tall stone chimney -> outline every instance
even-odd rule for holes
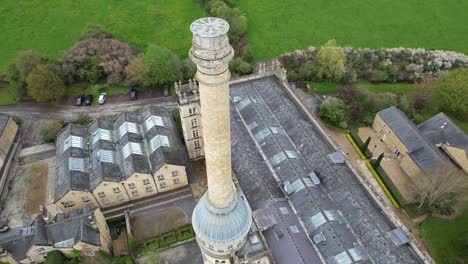
[[[208,17],[199,19],[193,22],[190,27],[193,34],[192,47],[189,53],[190,58],[197,66],[196,78],[199,83],[199,88],[202,123],[204,138],[205,157],[208,185],[208,189],[195,208],[192,221],[199,245],[203,253],[205,264],[232,263],[233,254],[244,244],[252,222],[251,210],[247,202],[237,193],[232,178],[231,155],[230,120],[229,87],[230,73],[228,68],[229,62],[235,55],[227,36],[229,25],[226,21],[218,18]]]

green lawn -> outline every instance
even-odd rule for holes
[[[334,37],[339,45],[349,45],[355,47],[369,47],[373,48],[388,47],[423,47],[427,49],[442,49],[453,50],[468,53],[468,16],[466,12],[468,8],[468,1],[452,0],[428,0],[424,1],[416,0],[399,1],[381,0],[356,0],[340,1],[318,0],[298,0],[294,1],[274,0],[236,0],[237,5],[248,18],[248,37],[256,59],[268,59],[296,49],[303,49],[309,46],[319,46]]]
[[[381,92],[404,93],[408,93],[412,91],[412,85],[408,83],[380,83],[376,84],[362,81],[352,85],[357,89],[366,89],[372,92],[376,92],[377,93]],[[309,82],[309,92],[324,94],[335,94],[339,85],[333,83],[321,82]]]
[[[400,93],[410,93],[413,89],[413,88],[412,84],[406,83],[381,83],[377,84],[365,82],[360,82],[353,85],[358,89],[365,89],[372,92],[379,93],[383,92]]]
[[[32,0],[28,1],[2,0],[0,7],[0,72],[4,71],[9,63],[13,61],[18,51],[32,49],[39,52],[56,57],[73,45],[87,23],[102,24],[124,41],[143,50],[150,43],[157,44],[171,49],[181,57],[185,57],[191,44],[191,34],[189,30],[190,23],[197,18],[204,16],[204,11],[198,5],[196,0],[155,0],[82,0],[78,1],[66,0],[59,1],[51,0]]]
[[[463,249],[461,245],[461,240],[464,236],[468,241],[468,210],[465,210],[464,214],[461,218],[454,220],[445,220],[433,218],[428,219],[423,222],[420,227],[421,233],[424,239],[427,243],[437,263],[468,263],[468,255],[465,251],[465,262],[463,262],[456,257],[464,250],[468,250],[467,248]]]

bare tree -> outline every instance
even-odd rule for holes
[[[416,199],[419,208],[425,209],[428,213],[435,213],[445,215],[449,215],[460,211],[464,209],[468,200],[468,177],[461,171],[450,165],[444,165],[427,171],[418,177],[418,181],[416,183],[417,194]]]

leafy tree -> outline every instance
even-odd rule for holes
[[[85,58],[83,62],[81,67],[77,69],[77,74],[80,79],[87,82],[91,83],[95,83],[100,79],[103,77],[104,73],[102,68],[99,64],[100,62],[98,57],[92,56],[93,57],[89,57]]]
[[[63,129],[64,123],[60,121],[53,121],[48,123],[41,126],[40,131],[40,135],[43,140],[48,143],[49,142],[55,142],[57,136],[59,132]]]
[[[210,7],[211,14],[214,16],[219,17],[225,20],[229,23],[230,27],[228,34],[230,41],[236,42],[246,33],[247,27],[247,19],[238,8],[231,8],[226,2],[217,0],[211,2]]]
[[[416,202],[419,208],[423,209],[430,213],[435,213],[445,215],[449,215],[463,210],[468,199],[468,178],[459,170],[451,165],[443,165],[427,171],[421,174],[416,182]]]
[[[229,64],[229,68],[231,72],[241,75],[247,74],[251,72],[252,72],[252,66],[247,62],[242,59],[243,58],[235,57]]]
[[[183,79],[195,78],[193,77],[195,76],[197,69],[196,64],[194,63],[189,59],[185,59],[182,64],[181,72],[182,72]]]
[[[49,252],[48,252],[45,260],[45,264],[61,264],[65,263],[66,258],[65,257],[59,250],[54,250]]]
[[[49,65],[37,65],[29,74],[26,80],[28,93],[38,102],[55,102],[62,98],[65,93],[65,86],[62,80],[57,75],[53,70],[53,68]]]
[[[327,41],[327,43],[320,47],[316,55],[317,71],[317,75],[318,79],[322,80],[323,79],[332,81],[337,82],[341,81],[343,77],[345,68],[346,55],[344,51],[336,46],[336,41],[334,39]]]
[[[147,67],[148,71],[147,76],[142,84],[145,86],[156,86],[175,81],[180,77],[180,72],[181,64],[177,56],[172,52],[166,48],[154,45],[150,45],[147,50],[144,56],[144,62]]]
[[[348,119],[347,114],[348,108],[344,101],[340,99],[332,97],[328,97],[320,106],[319,115],[322,120],[330,124],[340,128],[344,129],[348,127]]]
[[[339,87],[337,91],[337,97],[349,103],[350,102],[354,102],[357,95],[357,92],[355,88],[351,85],[343,85]]]
[[[317,72],[317,68],[315,64],[309,63],[305,63],[307,64],[303,64],[299,69],[297,78],[304,81],[313,81],[315,78]]]
[[[148,68],[145,64],[144,59],[142,55],[139,55],[139,56],[132,60],[126,68],[125,70],[126,78],[126,83],[131,86],[138,86],[142,85],[145,81],[148,75]]]
[[[20,52],[17,56],[16,61],[16,69],[18,74],[18,78],[21,82],[25,82],[30,72],[38,65],[42,63],[44,63],[44,61],[41,55],[31,50],[27,50],[27,51]]]
[[[90,38],[105,39],[115,38],[115,36],[108,30],[103,26],[98,24],[87,24],[83,30],[82,32],[79,40],[90,39]]]
[[[451,113],[456,117],[460,119],[468,120],[468,68],[461,68],[454,70],[450,71],[438,78],[436,86],[438,98],[440,101],[440,106],[441,110],[446,112]]]
[[[69,263],[75,264],[79,263],[79,258],[81,254],[82,253],[78,250],[74,249],[70,252],[71,261],[70,259]]]
[[[394,82],[396,82],[397,81],[400,69],[399,68],[397,65],[391,64],[393,65],[388,66],[387,73],[388,71],[388,77],[389,81]]]

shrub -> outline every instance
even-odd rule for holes
[[[236,74],[240,75],[244,75],[252,72],[252,66],[247,62],[242,59],[243,58],[236,57],[229,63],[229,67],[230,71]]]
[[[73,123],[85,126],[88,126],[93,120],[90,116],[84,113],[80,113],[77,118]]]
[[[80,36],[79,40],[83,40],[92,38],[103,39],[110,38],[114,38],[114,35],[103,26],[98,24],[87,24],[83,30]]]
[[[11,76],[16,79],[16,77],[22,83],[26,81],[26,79],[31,71],[37,66],[41,64],[45,63],[43,57],[39,54],[31,50],[21,52],[17,54],[15,66],[16,67],[17,77],[15,75],[14,73],[10,72]]]
[[[345,129],[348,127],[347,106],[343,100],[333,97],[329,97],[322,103],[320,107],[319,114],[320,118],[326,122],[334,126]]]
[[[386,81],[389,77],[387,72],[383,70],[374,70],[372,73],[371,81],[374,82],[382,82]]]
[[[63,129],[64,123],[60,121],[53,121],[41,126],[40,133],[40,137],[46,142],[55,142],[56,139],[59,132]]]
[[[53,250],[53,251],[48,252],[45,260],[45,264],[61,264],[65,263],[66,258],[65,257],[61,252],[57,250]]]

